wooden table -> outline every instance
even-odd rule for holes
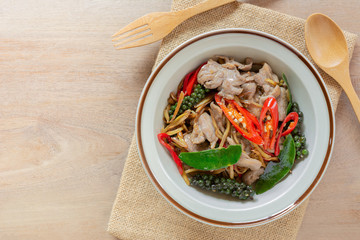
[[[160,43],[129,50],[115,51],[110,40],[111,34],[134,19],[152,11],[167,11],[170,7],[170,0],[112,1],[45,0],[9,1],[0,1],[0,239],[115,239],[106,232],[107,223],[120,179],[127,151],[134,129],[135,110],[140,93],[150,72]],[[332,160],[325,176],[313,194],[300,231],[298,239],[357,239],[360,233],[360,136],[360,126],[346,96],[342,94],[336,115],[336,140]],[[330,15],[343,29],[360,34],[360,2],[356,0],[250,1],[254,4],[304,18],[315,11]],[[354,85],[360,95],[360,44],[359,40],[351,64],[351,73]]]

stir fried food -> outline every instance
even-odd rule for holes
[[[241,63],[225,56],[216,56],[186,75],[179,85],[176,91],[170,94],[167,105],[164,111],[164,126],[158,136],[159,142],[168,150],[185,182],[201,188],[234,196],[242,200],[251,199],[255,192],[260,194],[270,189],[290,172],[295,160],[305,158],[309,153],[306,147],[306,139],[302,132],[301,125],[304,117],[297,103],[293,102],[288,83],[284,74],[280,77],[273,72],[269,64],[265,63],[254,63],[251,58],[247,58]]]

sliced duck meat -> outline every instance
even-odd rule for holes
[[[243,73],[240,75],[243,76],[245,78],[245,82],[255,81],[255,77],[256,73],[254,72],[248,72],[250,71]]]
[[[211,102],[210,107],[212,111],[213,115],[214,113],[214,118],[219,129],[220,129],[222,133],[223,131],[224,133],[225,129],[226,120],[222,111],[220,107],[215,104],[213,103],[215,102]]]
[[[245,63],[243,64],[234,60],[235,59],[224,56],[216,56],[211,59],[215,61],[216,61],[222,65],[222,67],[229,69],[239,69],[245,71],[250,71],[252,67],[253,61],[251,58],[247,57],[244,61]]]
[[[209,89],[213,89],[218,88],[219,92],[219,95],[229,99],[233,99],[235,95],[241,94],[242,88],[239,86],[245,82],[245,78],[241,76],[239,71],[236,68],[230,69],[223,67],[222,65],[211,59],[204,65],[199,72],[197,81],[204,86]]]
[[[205,142],[206,139],[205,138],[204,134],[200,128],[198,123],[194,123],[193,128],[193,130],[191,134],[191,139],[194,144],[200,144],[204,142]]]
[[[229,69],[235,69],[239,66],[242,64],[236,61],[233,58],[229,58],[225,56],[216,56],[217,60],[222,66],[223,67]]]
[[[283,121],[285,119],[286,115],[286,113],[288,102],[287,98],[288,94],[288,90],[282,87],[280,87],[280,94],[276,99],[278,104],[279,120],[279,121]]]
[[[255,171],[259,170],[262,164],[261,163],[259,160],[251,158],[246,151],[246,146],[244,146],[244,142],[242,140],[242,148],[243,150],[239,160],[235,165],[242,167],[248,168]],[[228,137],[227,136],[227,141],[229,145],[236,145],[235,141],[232,138]],[[247,142],[246,140],[245,142]]]
[[[260,161],[256,159],[251,158],[245,151],[243,151],[240,158],[236,164],[234,164],[240,167],[245,167],[250,169],[254,171],[255,171],[259,170],[262,165]]]
[[[245,59],[245,64],[240,64],[242,65],[238,66],[238,70],[239,69],[243,71],[250,71],[252,67],[253,63],[253,59],[248,57],[246,58]]]
[[[215,61],[211,59],[201,68],[201,69],[198,74],[197,81],[204,86],[209,89],[215,89],[220,86],[227,76],[227,69],[223,68],[220,64]]]
[[[217,142],[218,139],[215,133],[215,129],[212,123],[212,121],[211,116],[207,113],[206,112],[202,114],[201,115],[198,120],[199,125],[201,130],[204,134],[206,138],[210,143],[212,149],[216,147],[215,146]]]
[[[262,86],[263,88],[264,95],[265,94],[267,95],[270,94],[270,92],[272,92],[274,88],[275,87],[267,84]]]
[[[266,79],[270,79],[277,83],[279,82],[278,77],[272,71],[271,67],[266,63],[265,62],[263,66],[259,71],[259,73],[255,75],[255,79],[256,83],[260,86],[268,85],[269,84],[266,80]]]
[[[202,151],[210,149],[210,146],[208,142],[205,142],[201,144],[194,144],[191,139],[191,134],[187,133],[188,134],[184,134],[184,139],[188,147],[187,150],[190,152],[195,152]]]
[[[277,75],[273,73],[272,76],[272,78],[271,78],[274,82],[279,83],[279,79]]]
[[[254,96],[256,92],[257,86],[255,82],[247,82],[243,84],[242,83],[241,88],[244,90],[242,91],[240,96],[245,99],[252,99]]]
[[[234,96],[238,95],[244,90],[240,87],[245,81],[245,79],[241,77],[237,70],[236,70],[234,71],[238,73],[231,76],[230,76],[224,80],[221,86],[219,87],[218,88],[219,92],[218,94],[223,97],[227,99],[234,99]]]
[[[262,105],[258,106],[260,105],[254,102],[249,102],[251,103],[247,104],[247,108],[245,108],[257,118],[259,119],[260,118],[261,108],[262,110]]]
[[[262,105],[268,97],[272,97],[277,98],[280,96],[281,92],[281,90],[279,86],[277,85],[273,88],[268,85],[265,85],[264,88],[264,93],[260,98],[259,104],[260,103]]]
[[[243,182],[248,185],[252,185],[255,181],[259,179],[260,175],[262,175],[264,172],[264,168],[260,168],[257,170],[251,170],[246,172],[242,177]]]

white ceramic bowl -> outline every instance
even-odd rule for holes
[[[325,171],[330,159],[333,146],[335,129],[334,117],[329,95],[321,77],[312,64],[296,49],[282,40],[271,35],[258,31],[243,29],[225,29],[206,33],[198,36],[184,43],[172,51],[154,70],[147,82],[141,96],[138,108],[136,124],[138,149],[144,169],[157,190],[175,207],[182,212],[199,221],[218,226],[229,227],[246,227],[259,225],[276,219],[291,211],[307,198],[317,185]],[[254,201],[241,201],[219,194],[215,194],[192,187],[187,186],[179,174],[176,166],[167,151],[158,142],[157,135],[162,127],[163,110],[166,105],[170,92],[175,90],[183,77],[189,72],[214,55],[224,55],[233,57],[241,62],[245,57],[251,57],[256,62],[267,61],[278,76],[285,72],[294,98],[304,113],[304,127],[310,154],[305,160],[300,161],[295,164],[292,173],[270,190],[260,195],[255,195]]]

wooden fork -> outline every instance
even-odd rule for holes
[[[195,15],[231,2],[233,2],[236,0],[206,0],[194,6],[180,11],[170,12],[157,12],[148,14],[134,21],[128,25],[123,28],[112,36],[113,37],[112,41],[117,41],[117,43],[113,45],[118,49],[123,49],[141,46],[152,43],[159,40],[163,38],[171,32],[174,28],[187,19]]]

